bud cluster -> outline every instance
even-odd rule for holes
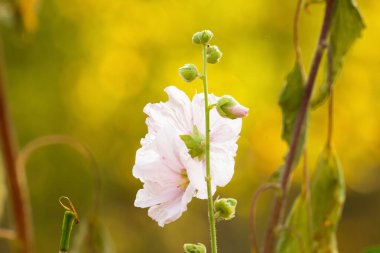
[[[193,35],[192,39],[192,43],[200,45],[207,46],[206,55],[207,63],[211,64],[215,64],[219,62],[222,56],[222,53],[218,47],[218,46],[214,45],[210,45],[208,44],[211,40],[213,37],[213,33],[209,30],[202,30],[204,31],[197,32]],[[193,64],[185,64],[183,67],[179,68],[179,73],[182,78],[185,82],[191,82],[195,80],[196,78],[201,77],[196,66]]]

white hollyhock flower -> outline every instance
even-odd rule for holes
[[[137,152],[136,157],[136,162],[133,168],[133,175],[144,183],[144,187],[138,191],[135,202],[136,207],[146,208],[149,207],[148,215],[162,226],[179,218],[183,212],[187,210],[187,205],[196,193],[196,188],[193,184],[201,184],[205,181],[203,175],[200,171],[200,164],[189,156],[185,143],[179,137],[172,128],[168,127],[159,130],[154,140],[140,148]]]
[[[146,123],[148,127],[148,133],[141,143],[144,146],[149,145],[154,139],[158,137],[160,129],[168,126],[172,128],[178,136],[192,134],[195,125],[201,134],[205,135],[204,93],[196,94],[191,101],[184,92],[173,86],[169,86],[165,90],[169,97],[169,101],[165,102],[150,104],[146,105],[144,111],[148,116]],[[236,119],[233,120],[221,117],[215,109],[210,110],[210,143],[211,173],[213,192],[215,191],[216,186],[225,186],[232,178],[234,171],[234,159],[237,149],[236,141],[238,140],[242,124],[242,119]],[[199,190],[197,197],[202,198],[207,198],[206,191],[206,184],[202,181],[200,184],[194,183],[195,187]],[[210,93],[209,98],[209,104],[216,104],[219,98]],[[202,164],[203,175],[205,175],[205,170],[206,164],[204,158]],[[197,157],[192,160],[199,160]]]

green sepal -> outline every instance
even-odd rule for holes
[[[200,159],[203,158],[204,154],[205,154],[206,146],[205,137],[199,132],[198,128],[194,125],[192,134],[186,135],[180,135],[180,138],[183,140],[187,147],[192,158],[199,157]]]

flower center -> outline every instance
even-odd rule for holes
[[[182,169],[181,172],[181,179],[178,186],[177,187],[183,190],[185,190],[189,184],[190,181],[189,181],[186,170],[184,169]]]

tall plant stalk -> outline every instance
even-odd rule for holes
[[[281,184],[282,194],[281,194],[275,198],[272,211],[271,216],[265,238],[264,253],[272,253],[276,242],[276,228],[280,227],[283,223],[283,216],[286,203],[291,171],[293,166],[301,136],[303,127],[304,127],[312,93],[323,54],[326,47],[326,43],[330,28],[332,17],[333,7],[335,0],[326,0],[326,4],[323,22],[316,50],[313,59],[311,67],[306,83],[304,95],[302,99],[300,108],[295,125],[290,146],[280,184]]]
[[[207,45],[203,45],[203,82],[205,109],[205,128],[206,148],[205,152],[206,156],[206,181],[207,185],[208,203],[208,212],[210,229],[211,245],[211,253],[217,253],[216,227],[214,213],[214,206],[212,194],[210,164],[210,113],[209,115],[210,110],[208,100],[208,94],[207,71]]]
[[[21,242],[20,253],[28,253],[32,252],[32,229],[31,224],[29,203],[26,190],[25,181],[25,173],[17,170],[16,162],[17,158],[17,145],[14,137],[14,133],[9,111],[7,104],[5,90],[5,73],[3,61],[3,55],[0,47],[0,133],[1,149],[5,171],[7,176],[8,185],[14,221],[16,226],[17,238]]]

